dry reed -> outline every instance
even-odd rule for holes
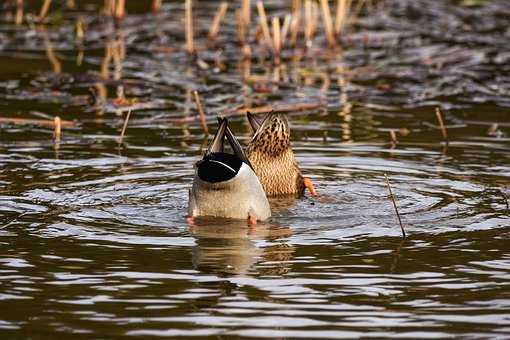
[[[193,94],[195,102],[197,107],[197,112],[198,110],[201,125],[203,130],[206,135],[210,133],[209,132],[205,114],[205,112],[202,105],[198,91],[193,91]]]
[[[334,47],[336,45],[336,41],[334,33],[334,28],[330,10],[328,2],[328,0],[320,0],[322,11],[324,22],[324,26],[327,40],[330,47]]]
[[[44,1],[40,10],[40,12],[38,18],[40,20],[41,20],[45,19],[49,11],[49,10],[52,0],[44,0]]]
[[[396,213],[400,227],[401,227],[402,235],[403,238],[406,238],[406,234],[401,220],[400,214],[398,210],[394,195],[393,194],[389,180],[389,179],[386,173],[384,173],[388,190],[390,194],[391,199]]]
[[[185,3],[185,28],[186,42],[186,46],[185,48],[188,54],[193,54],[195,51],[193,33],[193,26],[192,5],[192,0],[186,0]]]
[[[0,123],[6,124],[21,125],[32,125],[44,127],[54,128],[55,124],[53,120],[40,119],[18,118],[0,117]],[[61,120],[60,124],[63,127],[72,127],[76,126],[76,122]]]
[[[389,131],[392,144],[396,145],[398,142],[397,136],[394,130],[391,130]]]
[[[16,7],[15,24],[17,25],[21,25],[23,21],[23,15],[24,5],[24,1],[22,0],[16,0]]]
[[[114,16],[114,20],[115,18],[116,22],[120,22],[125,16],[126,15],[125,4],[125,0],[116,0],[115,5]]]
[[[219,31],[220,25],[227,11],[228,7],[228,3],[226,2],[222,2],[219,7],[213,20],[208,33],[208,38],[211,40],[215,40],[217,35]]]
[[[120,136],[119,137],[118,144],[122,144],[126,130],[127,128],[131,113],[131,109],[129,109],[125,118],[121,132]]]
[[[162,0],[153,0],[152,2],[152,6],[151,6],[153,14],[154,13],[158,13],[161,9],[162,4]]]
[[[264,39],[268,47],[272,49],[273,45],[269,28],[265,11],[264,6],[262,1],[258,1],[257,4],[257,8],[259,16],[259,23],[260,23]]]
[[[57,115],[54,119],[54,139],[57,143],[61,141],[62,131],[62,125],[61,118],[58,116]]]
[[[443,138],[444,140],[448,140],[448,137],[446,128],[444,124],[442,112],[440,109],[441,108],[436,108],[435,112]]]
[[[273,17],[272,21],[273,35],[273,49],[274,53],[275,61],[277,64],[280,62],[281,44],[281,42],[280,19],[277,17]]]

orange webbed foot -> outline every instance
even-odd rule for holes
[[[312,182],[309,178],[305,177],[303,180],[304,185],[306,189],[310,192],[311,196],[316,197],[317,195],[317,193]]]

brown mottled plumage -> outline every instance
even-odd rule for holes
[[[250,123],[256,131],[246,150],[246,154],[262,185],[265,191],[267,196],[289,195],[293,194],[302,195],[305,188],[304,180],[293,153],[290,142],[290,131],[286,115],[274,113],[269,113],[259,127],[257,122],[253,116],[249,116]]]

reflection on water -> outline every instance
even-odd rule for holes
[[[307,53],[283,54],[278,67],[255,50],[252,60],[240,60],[237,45],[221,39],[237,36],[234,17],[223,24],[218,39],[221,48],[201,51],[199,61],[192,61],[180,50],[182,3],[166,0],[156,20],[147,11],[148,2],[128,2],[128,16],[118,30],[98,12],[104,1],[77,2],[75,11],[56,11],[51,25],[16,26],[17,14],[9,2],[0,4],[0,318],[2,338],[115,338],[133,336],[252,338],[340,338],[367,337],[440,338],[444,337],[507,338],[510,333],[510,264],[509,241],[510,157],[508,24],[506,0],[492,0],[471,8],[458,1],[372,1],[372,9],[345,38],[343,53],[324,53],[319,37]],[[186,225],[187,197],[195,163],[208,140],[198,123],[192,95],[198,89],[210,113],[207,120],[214,124],[217,111],[231,114],[235,132],[244,144],[252,133],[234,108],[273,105],[288,111],[294,149],[304,173],[312,178],[320,194],[319,198],[271,198],[273,218],[252,228],[243,222],[200,220],[193,226]],[[196,10],[197,32],[206,32],[217,3],[204,1]],[[389,175],[408,238],[403,241],[383,177]],[[435,106],[442,107],[450,141],[442,141],[434,113]],[[52,139],[52,122],[57,114],[63,119],[63,137],[57,148]],[[118,141],[128,107],[134,110],[123,142]],[[267,4],[268,13],[281,13],[287,4],[275,1]],[[83,37],[75,37],[76,20],[82,20]],[[24,13],[36,12],[33,4],[28,4]],[[13,119],[37,119],[28,124]],[[205,45],[197,33],[197,44]]]

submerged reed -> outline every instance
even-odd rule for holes
[[[401,219],[393,193],[391,187],[389,179],[386,173],[384,173],[388,190],[390,194],[391,199],[396,213],[400,227],[401,227],[402,235],[403,238],[406,238],[406,235]]]

